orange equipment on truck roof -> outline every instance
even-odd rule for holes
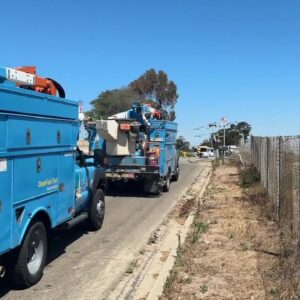
[[[65,98],[65,94],[64,90],[60,84],[54,80],[53,79],[40,77],[39,75],[36,75],[36,67],[34,66],[24,66],[22,67],[18,67],[13,69],[20,71],[30,74],[34,75],[34,84],[32,85],[22,84],[18,84],[19,87],[36,91],[37,92],[48,94],[55,96],[59,95],[59,97],[64,98]]]

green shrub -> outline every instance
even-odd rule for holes
[[[260,176],[257,170],[254,166],[251,166],[246,169],[242,171],[241,176],[241,186],[244,187],[248,187],[255,183],[259,182],[260,180]]]
[[[191,243],[193,244],[197,242],[199,238],[202,234],[207,232],[209,228],[209,224],[206,223],[196,218],[195,217],[193,224],[193,229],[191,239]]]

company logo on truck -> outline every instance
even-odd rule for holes
[[[38,182],[38,187],[40,188],[47,187],[54,184],[58,183],[58,179],[57,176],[55,179],[54,177],[52,178],[46,179]]]

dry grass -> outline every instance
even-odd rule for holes
[[[241,170],[241,186],[244,187],[248,187],[253,185],[254,184],[259,182],[260,180],[260,176],[257,170],[254,166],[250,166]]]
[[[136,259],[132,261],[127,268],[125,272],[127,274],[132,274],[134,271],[138,266],[138,260]]]
[[[180,207],[179,212],[178,214],[179,218],[187,218],[192,210],[195,204],[195,197],[189,197]]]
[[[175,264],[166,283],[162,299],[279,299],[283,292],[280,285],[281,278],[280,267],[281,251],[277,224],[265,217],[262,208],[267,201],[266,195],[257,184],[253,190],[249,188],[245,190],[240,187],[239,168],[226,164],[216,168],[209,187],[199,203],[196,216],[185,244],[179,247]]]
[[[181,202],[180,200],[179,204],[174,213],[174,217],[176,221],[180,224],[184,224],[186,220],[193,210],[195,210],[198,199],[198,189],[194,182],[189,190],[188,190],[186,195],[182,197]]]

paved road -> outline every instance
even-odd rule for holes
[[[79,226],[68,231],[58,233],[50,240],[49,260],[42,279],[38,284],[28,290],[13,290],[5,280],[0,281],[0,298],[9,299],[105,299],[124,273],[129,263],[133,260],[134,256],[145,244],[154,228],[158,226],[179,197],[201,171],[202,165],[198,163],[190,163],[184,159],[181,163],[181,172],[179,182],[171,184],[171,192],[163,194],[159,197],[146,197],[136,186],[132,185],[126,189],[122,189],[116,194],[111,194],[106,197],[107,210],[103,228],[97,232],[87,232],[83,226]]]

